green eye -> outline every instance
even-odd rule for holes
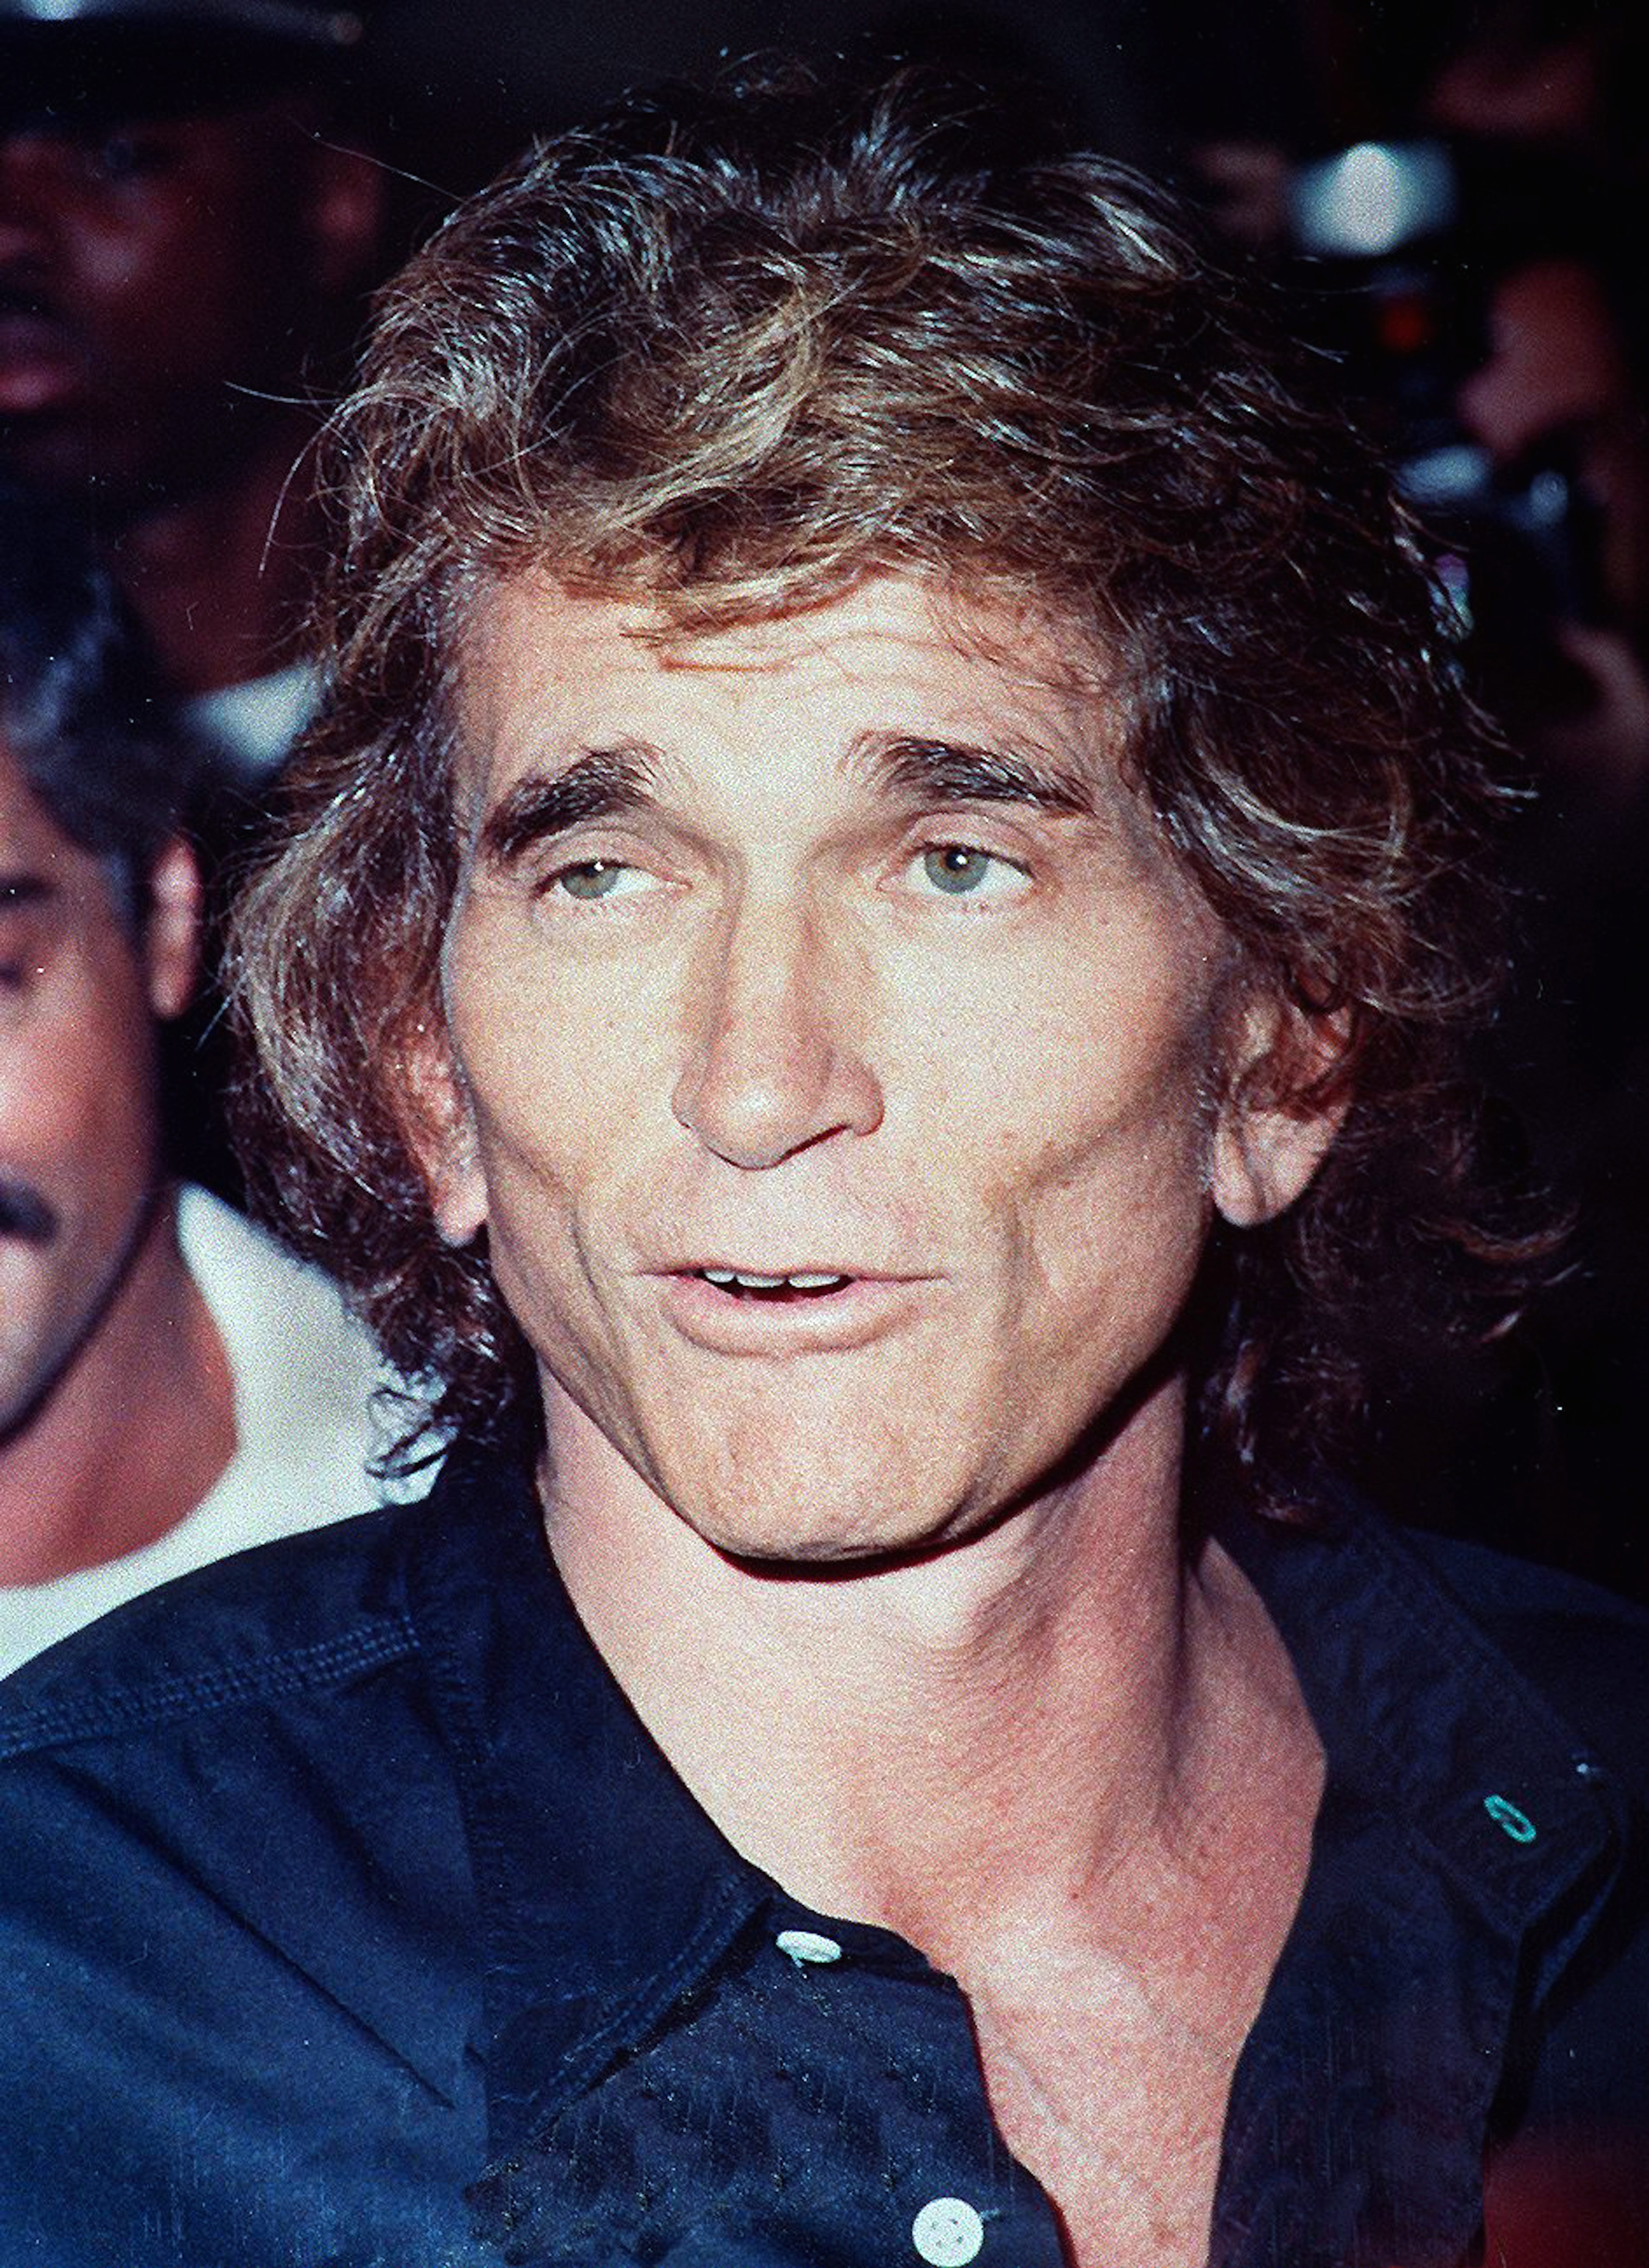
[[[580,900],[592,900],[605,897],[615,890],[626,869],[621,862],[603,859],[594,859],[567,868],[554,878],[556,883],[566,895]]]
[[[990,854],[958,844],[925,851],[923,860],[924,874],[935,887],[949,895],[962,895],[975,893],[987,879],[997,862]]]

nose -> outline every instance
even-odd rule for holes
[[[872,1133],[883,1118],[883,1093],[861,1045],[865,977],[804,906],[776,902],[738,907],[707,948],[688,1020],[687,1055],[671,1101],[676,1120],[717,1156],[743,1169],[768,1168],[834,1135]]]

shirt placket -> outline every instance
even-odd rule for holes
[[[510,2260],[541,2268],[585,2268],[623,2259],[671,2264],[669,2268],[860,2268],[866,2262],[953,2268],[1064,2268],[1056,2221],[1043,2191],[1006,2148],[990,2114],[966,2005],[956,1985],[890,1933],[820,1918],[778,1896],[763,1906],[737,1943],[676,2004],[663,2024],[564,2107],[475,2191],[483,2225]]]

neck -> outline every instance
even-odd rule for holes
[[[193,1509],[219,1476],[235,1447],[232,1385],[221,1341],[178,1246],[174,1205],[166,1201],[155,1207],[108,1304],[39,1410],[0,1444],[0,1586],[40,1583],[125,1556],[159,1537]]]
[[[182,697],[202,695],[269,674],[295,659],[317,556],[313,500],[299,460],[310,431],[306,422],[273,417],[249,451],[220,482],[172,497],[124,524],[109,546],[110,565],[158,653],[167,683]]]
[[[1172,1382],[1138,1411],[1093,1468],[985,1534],[916,1563],[822,1578],[758,1572],[717,1552],[635,1482],[593,1506],[573,1445],[557,1440],[558,1494],[549,1518],[552,1547],[585,1624],[661,1748],[731,1841],[799,1896],[823,1911],[897,1929],[950,1968],[967,1969],[967,1942],[1056,1926],[1122,1866],[1190,1813],[1230,1685],[1228,1664],[1254,1642],[1245,1587],[1218,1553],[1185,1562],[1179,1517],[1182,1391]]]

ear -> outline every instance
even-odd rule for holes
[[[439,1011],[415,1020],[399,1053],[396,1082],[402,1128],[424,1182],[435,1225],[444,1241],[458,1248],[469,1243],[485,1224],[488,1214],[487,1187],[481,1163],[473,1109]]]
[[[1252,997],[1243,1007],[1231,1070],[1215,1129],[1211,1186],[1216,1210],[1233,1227],[1253,1227],[1278,1217],[1305,1192],[1332,1143],[1351,1101],[1347,1069],[1348,1020],[1341,1013],[1315,1015],[1268,996]]]
[[[306,216],[313,252],[313,280],[328,295],[342,294],[360,285],[372,264],[381,238],[385,203],[385,171],[380,163],[367,153],[316,137],[311,147]]]
[[[145,987],[151,1012],[161,1020],[170,1020],[181,1014],[192,998],[198,971],[202,918],[202,887],[199,866],[190,845],[180,836],[168,839],[150,870],[143,942]]]

